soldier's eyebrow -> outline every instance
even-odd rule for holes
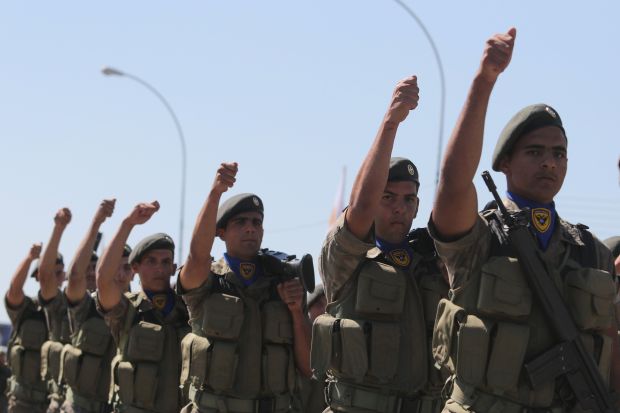
[[[417,197],[417,193],[411,192],[413,193],[408,193],[401,195],[404,197],[409,197],[414,196],[412,197]],[[390,194],[388,195],[398,196],[399,194],[393,192],[388,190],[384,190],[383,194]]]

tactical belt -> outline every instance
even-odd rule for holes
[[[467,409],[478,412],[483,413],[487,412],[492,413],[496,412],[509,413],[561,413],[566,410],[560,406],[540,407],[542,408],[530,407],[490,394],[482,392],[476,389],[472,391],[468,391],[469,386],[463,384],[459,385],[459,380],[455,379],[453,383],[453,389],[450,398]]]
[[[8,389],[7,394],[13,395],[17,400],[32,403],[42,403],[48,404],[47,392],[34,389],[30,388],[27,386],[18,383],[12,379],[8,381]]]
[[[214,394],[198,390],[192,385],[189,392],[189,398],[200,410],[215,409],[222,412],[237,413],[265,413],[286,412],[290,410],[291,398],[289,394],[276,396],[272,398],[254,399],[241,399]]]
[[[81,410],[85,410],[92,413],[107,413],[113,411],[109,403],[90,399],[79,395],[74,392],[71,396],[73,400],[72,403],[81,408]]]
[[[349,408],[355,408],[371,410],[380,413],[399,413],[403,412],[412,413],[429,413],[438,411],[441,400],[428,397],[405,397],[383,393],[378,390],[363,388],[346,383],[340,382],[329,382],[326,387],[326,399],[332,408],[337,410]]]

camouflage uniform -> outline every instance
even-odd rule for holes
[[[468,314],[479,316],[484,327],[477,331],[495,331],[493,339],[489,341],[489,355],[484,355],[480,348],[486,348],[486,340],[478,338],[474,347],[447,343],[473,316],[456,315],[456,309],[436,327],[433,345],[437,361],[446,365],[454,372],[451,398],[447,402],[444,411],[461,413],[494,411],[521,412],[536,409],[541,412],[562,412],[570,408],[561,404],[557,395],[562,385],[551,382],[539,389],[530,389],[522,372],[522,364],[557,344],[544,315],[532,296],[520,272],[512,280],[501,280],[507,274],[516,272],[504,266],[498,271],[492,270],[490,264],[501,261],[518,266],[518,261],[497,251],[496,242],[488,219],[494,211],[482,212],[470,232],[457,240],[449,242],[442,241],[435,232],[432,220],[429,224],[429,231],[434,238],[437,249],[448,269],[451,286],[451,301]],[[573,287],[567,279],[568,271],[583,268],[576,254],[594,251],[596,267],[609,273],[597,272],[597,284],[605,286],[609,291],[587,292],[596,296],[601,304],[601,318],[612,320],[613,311],[605,305],[615,294],[615,286],[609,275],[614,273],[611,255],[600,241],[592,237],[594,249],[587,249],[583,229],[558,218],[546,251],[538,251],[565,299]],[[517,317],[509,314],[499,318],[489,313],[488,308],[481,309],[491,294],[510,296],[510,307],[517,310],[525,305],[528,309]],[[608,382],[611,339],[602,339],[600,350],[599,367],[604,378]],[[603,327],[596,327],[581,335],[587,348],[594,346],[593,336],[602,336]],[[468,371],[459,372],[457,354],[470,361]],[[489,274],[497,276],[495,287],[484,291],[485,279]],[[511,326],[513,336],[500,337],[501,326]],[[509,199],[504,203],[510,212],[519,208]],[[576,308],[569,300],[569,308],[575,318],[579,318]],[[483,377],[480,383],[472,384],[478,377]],[[484,359],[478,364],[478,355]],[[493,360],[498,360],[497,366],[493,366]],[[441,315],[438,310],[438,322]]]

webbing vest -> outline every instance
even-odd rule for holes
[[[438,311],[433,346],[434,356],[438,363],[447,366],[454,375],[459,394],[464,394],[463,399],[474,398],[477,390],[522,405],[532,407],[549,407],[558,403],[557,392],[563,391],[561,382],[550,381],[541,387],[532,389],[523,370],[523,365],[558,344],[542,310],[530,290],[515,253],[500,238],[494,211],[485,211],[483,215],[489,223],[492,233],[489,258],[478,274],[472,274],[464,285],[451,291],[452,301],[442,300]],[[585,246],[569,244],[561,256],[553,257],[540,251],[549,273],[563,296],[581,334],[582,341],[597,363],[604,381],[608,383],[611,364],[612,339],[602,332],[614,323],[613,304],[616,288],[609,272],[598,269],[593,237],[583,227],[572,225],[560,220],[556,231],[563,230],[562,226],[574,233],[579,233]]]
[[[98,403],[107,403],[109,395],[111,362],[116,352],[116,348],[108,327],[96,308],[94,294],[89,299],[88,315],[78,330],[72,333],[72,344],[66,344],[63,348],[61,356],[61,377],[69,387],[67,394],[67,400],[79,404],[79,400],[89,400],[89,406]]]
[[[187,336],[183,343],[183,368],[181,383],[199,392],[250,400],[281,397],[289,404],[288,397],[295,389],[295,369],[293,345],[293,324],[287,305],[280,299],[276,287],[281,278],[266,271],[253,285],[243,288],[227,280],[235,276],[224,261],[214,263],[209,277],[214,277],[211,291],[203,301],[203,318],[193,324],[193,333]]]
[[[41,347],[47,338],[48,334],[44,311],[35,303],[38,311],[29,312],[15,325],[8,343],[8,364],[12,372],[12,377],[10,378],[8,394],[13,395],[16,399],[32,403],[45,403],[47,399],[47,382],[41,378]]]
[[[378,248],[371,249],[334,302],[327,305],[326,313],[314,321],[311,362],[315,378],[322,380],[327,376],[331,382],[338,382],[364,386],[384,394],[392,394],[409,398],[417,396],[422,392],[438,397],[445,380],[438,371],[432,368],[431,345],[432,329],[438,302],[443,297],[447,297],[448,287],[437,266],[434,248],[426,230],[422,228],[411,241],[414,252],[409,270],[404,270],[392,264]],[[423,240],[430,247],[425,250]]]
[[[175,294],[175,306],[170,314],[164,317],[153,306],[143,292],[125,294],[130,302],[125,327],[121,333],[117,347],[117,353],[112,362],[110,398],[115,403],[115,409],[121,412],[128,409],[133,412],[175,413],[179,411],[186,400],[179,390],[179,377],[181,365],[180,344],[189,330],[187,309],[181,299]]]
[[[71,338],[66,299],[64,295],[59,293],[55,300],[60,300],[63,304],[59,309],[58,314],[46,314],[48,330],[48,340],[41,346],[41,369],[40,373],[42,378],[47,380],[48,386],[48,390],[52,398],[57,401],[59,405],[63,402],[66,390],[61,375],[61,357],[64,345],[71,343]]]

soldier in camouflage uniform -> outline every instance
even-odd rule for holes
[[[5,297],[5,306],[12,325],[12,331],[8,347],[8,359],[9,365],[12,369],[12,375],[8,382],[8,412],[13,413],[41,413],[45,412],[49,403],[47,396],[47,382],[40,377],[40,350],[43,343],[47,338],[47,329],[44,312],[40,306],[37,297],[32,298],[24,295],[23,289],[31,263],[40,257],[41,249],[41,244],[34,244],[27,255],[21,262],[11,280],[9,288]],[[38,270],[33,271],[33,277],[38,277]],[[61,274],[63,265],[59,263]]]
[[[466,102],[445,153],[440,180],[429,228],[449,273],[452,300],[441,300],[432,347],[437,363],[448,367],[452,374],[447,391],[449,398],[443,411],[455,413],[480,412],[581,412],[563,375],[534,387],[528,381],[524,366],[558,344],[544,313],[529,287],[513,249],[501,241],[501,224],[494,209],[478,213],[476,191],[472,181],[480,159],[487,106],[496,80],[510,62],[516,35],[515,28],[489,38]],[[510,212],[530,207],[532,242],[537,244],[540,256],[548,272],[555,282],[581,333],[581,340],[596,362],[604,382],[616,391],[620,386],[620,358],[613,307],[616,290],[612,257],[607,249],[582,225],[573,225],[560,218],[553,200],[561,187],[567,170],[567,136],[558,113],[547,104],[536,104],[522,109],[508,123],[500,135],[493,156],[493,169],[505,173],[508,191],[505,203]]]
[[[62,294],[58,279],[57,259],[59,244],[64,231],[71,220],[71,211],[67,208],[62,208],[55,214],[53,232],[42,256],[39,267],[40,301],[45,311],[48,328],[48,341],[44,343],[41,350],[42,355],[41,376],[47,378],[50,401],[48,413],[58,412],[64,401],[66,389],[61,377],[61,356],[64,345],[71,343],[66,297]],[[65,273],[63,271],[62,276],[64,280]]]
[[[327,235],[318,261],[327,299],[327,312],[314,321],[311,360],[314,376],[320,380],[327,379],[326,397],[330,407],[326,411],[399,413],[404,412],[438,413],[442,405],[440,392],[445,378],[431,364],[430,340],[435,313],[439,299],[447,294],[447,285],[437,265],[432,242],[425,228],[410,233],[411,225],[417,213],[419,181],[417,168],[410,160],[403,158],[390,158],[398,127],[418,104],[418,89],[416,76],[403,79],[398,85],[378,133],[356,177],[348,207]]]

